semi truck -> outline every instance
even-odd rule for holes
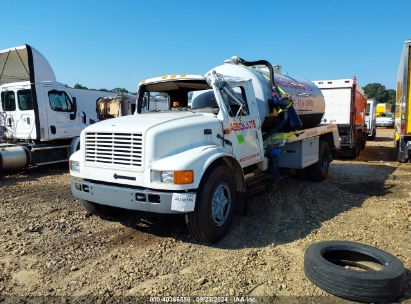
[[[340,154],[352,158],[356,158],[365,147],[367,135],[369,132],[365,121],[366,111],[367,99],[362,88],[358,85],[355,76],[351,79],[325,80],[313,81],[321,90],[325,99],[325,112],[321,122],[327,124],[332,123],[337,124],[341,142],[341,150]]]
[[[410,155],[411,153],[411,40],[407,40],[404,44],[401,58],[397,74],[396,106],[395,111],[395,140],[397,148],[399,162],[406,162],[411,159]]]
[[[376,127],[377,129],[376,120],[376,101],[374,100],[367,100],[367,104],[365,120],[367,128],[367,131],[368,139],[373,140],[375,139],[376,135]]]
[[[320,91],[313,83],[274,73],[273,67],[267,60],[247,61],[236,56],[203,75],[169,75],[140,81],[137,96],[137,109],[135,115],[117,118],[97,123],[84,129],[81,134],[80,149],[70,157],[71,190],[89,212],[103,217],[113,215],[120,209],[124,209],[167,214],[184,214],[189,231],[196,240],[214,243],[224,237],[228,231],[235,213],[245,214],[247,203],[247,194],[255,193],[286,174],[290,170],[297,170],[311,180],[320,181],[326,179],[334,151],[340,148],[338,130],[335,124],[319,125],[324,111],[324,99]],[[166,96],[167,108],[161,111],[149,103],[156,101],[151,96]]]
[[[57,81],[53,70],[44,56],[29,44],[0,51],[0,130],[1,135],[0,142],[0,171],[67,161],[71,153],[79,148],[79,136],[82,129],[98,120],[96,110],[96,102],[100,97],[117,95],[115,93],[102,91],[77,89],[71,88]]]

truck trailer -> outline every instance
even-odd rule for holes
[[[365,120],[366,113],[367,99],[362,88],[358,85],[355,77],[352,79],[326,80],[313,81],[321,90],[325,99],[325,112],[321,123],[327,124],[332,123],[337,124],[341,142],[341,154],[345,155],[352,158],[356,158],[365,147],[367,134],[369,133]]]
[[[407,40],[404,44],[403,50],[397,74],[396,106],[395,111],[395,140],[397,148],[399,162],[406,162],[411,159],[410,155],[411,153],[411,40]]]
[[[188,228],[194,238],[211,243],[217,242],[227,233],[236,212],[245,213],[248,193],[257,192],[292,169],[299,170],[312,180],[321,181],[326,179],[334,151],[340,148],[338,130],[335,124],[319,125],[324,111],[324,99],[320,91],[313,83],[274,73],[273,67],[268,61],[262,60],[250,62],[234,56],[204,75],[169,75],[141,81],[138,88],[137,107],[136,114],[96,123],[82,131],[80,149],[70,157],[71,188],[73,195],[80,199],[87,211],[102,216],[111,216],[118,208],[166,214],[184,214]],[[151,96],[166,96],[167,109],[161,110],[149,103],[156,100]]]
[[[71,153],[79,148],[79,136],[82,129],[98,120],[96,110],[96,102],[100,97],[117,95],[116,93],[92,90],[74,89],[56,81],[54,71],[44,56],[29,44],[0,51],[0,130],[1,135],[0,142],[0,171],[8,169],[16,169],[28,166],[34,166],[67,161]]]

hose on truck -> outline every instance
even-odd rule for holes
[[[275,126],[274,126],[263,135],[263,140],[268,138],[283,128],[288,124],[289,130],[296,130],[302,128],[302,123],[293,105],[292,97],[287,94],[275,83],[274,72],[273,68],[270,62],[266,60],[247,61],[237,56],[236,61],[245,66],[255,66],[259,65],[266,66],[269,71],[269,78],[271,90],[271,97],[268,101],[271,113],[274,108],[276,110],[279,118],[279,120]]]

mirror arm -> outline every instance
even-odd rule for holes
[[[77,106],[76,97],[73,97],[73,113],[70,113],[70,118],[71,120],[75,120],[75,119],[77,115]]]

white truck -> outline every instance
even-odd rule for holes
[[[45,57],[29,44],[0,51],[0,132],[2,136],[0,140],[0,170],[23,168],[30,165],[34,166],[59,162],[67,161],[71,153],[79,148],[79,136],[82,129],[97,121],[96,102],[101,96],[112,96],[117,94],[110,92],[76,89],[70,88],[56,81],[54,72]]]
[[[108,217],[119,208],[169,214],[184,213],[188,229],[196,239],[212,243],[217,242],[227,233],[235,212],[245,213],[247,193],[268,185],[290,168],[305,171],[312,180],[320,181],[326,178],[334,150],[340,147],[337,126],[333,124],[319,126],[324,109],[324,99],[319,89],[312,83],[273,73],[272,64],[264,60],[248,62],[238,57],[234,57],[204,75],[171,75],[141,81],[138,90],[136,114],[96,123],[82,131],[80,149],[70,157],[71,188],[73,195],[81,200],[88,212]],[[168,104],[167,110],[159,110],[150,105],[150,96],[160,94],[167,96]]]
[[[355,159],[365,147],[368,132],[366,122],[365,122],[367,99],[362,88],[358,85],[355,76],[351,79],[321,80],[313,81],[320,89],[325,99],[325,112],[321,122],[327,124],[332,123],[337,124],[340,136],[341,144],[341,154]]]
[[[367,104],[365,120],[368,132],[367,135],[370,140],[374,140],[376,136],[376,127],[377,129],[376,120],[376,101],[374,100],[367,100]]]

